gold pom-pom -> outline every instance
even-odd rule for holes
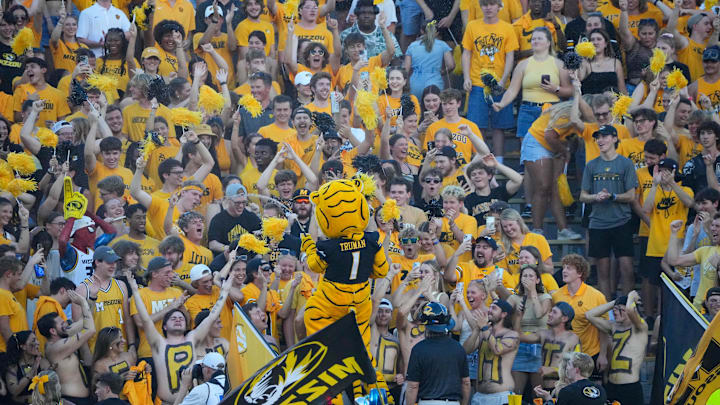
[[[146,0],[141,6],[137,6],[133,8],[132,13],[133,18],[134,16],[134,21],[136,25],[140,31],[146,30],[148,29],[147,22],[147,15],[152,6],[151,7]]]
[[[86,81],[89,85],[98,89],[104,93],[109,104],[112,104],[114,101],[114,95],[117,88],[117,78],[110,75],[91,74]]]
[[[150,156],[157,147],[156,143],[153,140],[153,134],[148,132],[145,138],[142,143],[143,157],[145,161],[149,161]],[[161,143],[164,143],[164,139],[161,136],[157,135]]]
[[[285,13],[288,17],[290,16],[297,15],[298,11],[299,0],[288,0],[283,4]]]
[[[370,79],[373,87],[377,90],[386,90],[388,86],[387,76],[385,68],[380,67],[376,67],[370,74]]]
[[[262,229],[263,235],[269,239],[274,242],[279,242],[283,240],[283,236],[286,229],[288,225],[288,220],[284,218],[269,217],[264,219],[263,218]]]
[[[246,250],[254,252],[258,254],[267,254],[270,250],[266,245],[264,241],[256,238],[253,234],[245,233],[239,238],[238,242],[238,246]]]
[[[359,90],[355,101],[357,114],[362,120],[365,126],[369,130],[375,130],[378,125],[378,116],[376,110],[378,96],[368,91],[363,90]]]
[[[171,109],[171,117],[174,124],[184,127],[189,127],[193,126],[198,125],[202,122],[202,115],[200,112],[192,111],[186,108],[181,107]]]
[[[705,0],[704,5],[705,5],[704,9],[707,10],[711,10],[712,8],[713,7],[717,5],[718,1],[719,0]]]
[[[35,162],[32,156],[26,153],[8,153],[7,160],[11,168],[21,175],[30,175],[34,173],[37,169]]]
[[[386,200],[381,209],[380,214],[383,222],[388,222],[392,220],[399,220],[401,215],[400,210],[395,199],[387,199]]]
[[[254,118],[260,116],[263,110],[262,106],[258,100],[254,98],[251,94],[246,94],[241,97],[238,103],[241,106]]]
[[[664,68],[666,64],[666,56],[664,52],[658,48],[654,48],[653,55],[650,60],[650,68],[652,72],[656,75],[660,73]]]
[[[4,160],[0,160],[0,189],[6,189],[9,182],[14,179],[14,174],[9,164]]]
[[[616,119],[620,119],[627,114],[628,109],[632,103],[632,98],[626,95],[617,95],[617,99],[612,108],[612,114]]]
[[[585,41],[580,43],[575,46],[575,50],[577,54],[587,59],[591,59],[595,57],[596,53],[596,49],[594,45],[589,41]]]
[[[58,136],[50,130],[46,128],[39,128],[36,135],[38,139],[42,146],[55,148],[58,143]]]
[[[363,187],[361,191],[366,198],[370,198],[374,196],[376,191],[376,184],[373,177],[363,172],[358,172],[354,177],[358,179],[362,182]]]
[[[7,191],[11,193],[15,197],[17,197],[23,193],[29,191],[33,191],[37,190],[37,183],[32,180],[28,180],[20,178],[16,178],[9,181],[6,186]]]
[[[681,70],[676,68],[667,76],[666,81],[667,87],[675,90],[679,90],[684,88],[688,85],[688,81],[683,74]]]
[[[19,56],[23,55],[26,51],[31,50],[33,46],[35,38],[33,33],[31,29],[27,27],[23,27],[17,34],[13,39],[11,44],[12,50],[15,54]]]
[[[223,109],[225,105],[225,100],[223,96],[217,92],[207,85],[203,85],[199,90],[198,106],[202,107],[205,111],[205,112],[213,114],[220,113]]]

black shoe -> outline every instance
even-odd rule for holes
[[[525,218],[531,218],[532,216],[532,209],[531,205],[527,204],[526,204],[521,214],[522,217]]]

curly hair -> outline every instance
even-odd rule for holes
[[[589,264],[586,259],[581,256],[577,254],[569,254],[562,258],[562,266],[570,266],[574,267],[580,276],[582,281],[586,281],[590,274],[590,268]]]

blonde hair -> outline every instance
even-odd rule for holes
[[[573,124],[570,119],[572,113],[573,105],[573,101],[571,100],[569,101],[561,102],[554,105],[544,112],[543,114],[549,114],[550,118],[549,122],[547,126],[549,128],[555,127],[560,128],[565,128],[569,127]],[[566,118],[567,122],[560,125],[556,125],[556,122]]]
[[[523,235],[530,233],[530,229],[528,228],[519,212],[511,208],[507,208],[501,212],[500,217],[500,221],[513,221],[517,222]],[[502,244],[506,255],[509,255],[513,252],[512,241],[507,235],[504,230],[504,228],[500,225],[501,237]]]
[[[445,292],[443,279],[442,274],[442,268],[436,260],[428,260],[421,263],[421,265],[428,265],[432,269],[435,274],[437,283],[434,285],[436,292]],[[431,299],[432,300],[435,298]]]
[[[441,194],[441,198],[456,198],[460,202],[464,201],[466,195],[464,191],[460,186],[452,185],[448,185],[442,189]]]
[[[50,370],[46,371],[43,371],[38,374],[38,378],[47,375],[49,380],[43,385],[44,390],[44,394],[40,393],[39,383],[32,392],[32,405],[58,405],[62,404],[62,396],[59,378],[55,371]]]
[[[436,27],[437,22],[434,20],[427,23],[425,27],[425,33],[422,37],[421,40],[426,50],[426,52],[431,53],[435,40],[437,36],[437,25]]]
[[[70,121],[71,125],[72,125],[76,142],[83,142],[84,144],[86,138],[89,133],[91,126],[87,118],[77,117]]]

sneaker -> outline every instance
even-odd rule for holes
[[[575,232],[568,228],[567,228],[557,232],[557,239],[560,240],[577,240],[582,239],[582,235],[579,235],[581,234]]]
[[[532,216],[532,207],[530,204],[526,204],[521,214],[522,217],[525,218],[531,218]]]
[[[542,229],[532,229],[531,232],[534,233],[539,234],[544,236],[544,230]]]

